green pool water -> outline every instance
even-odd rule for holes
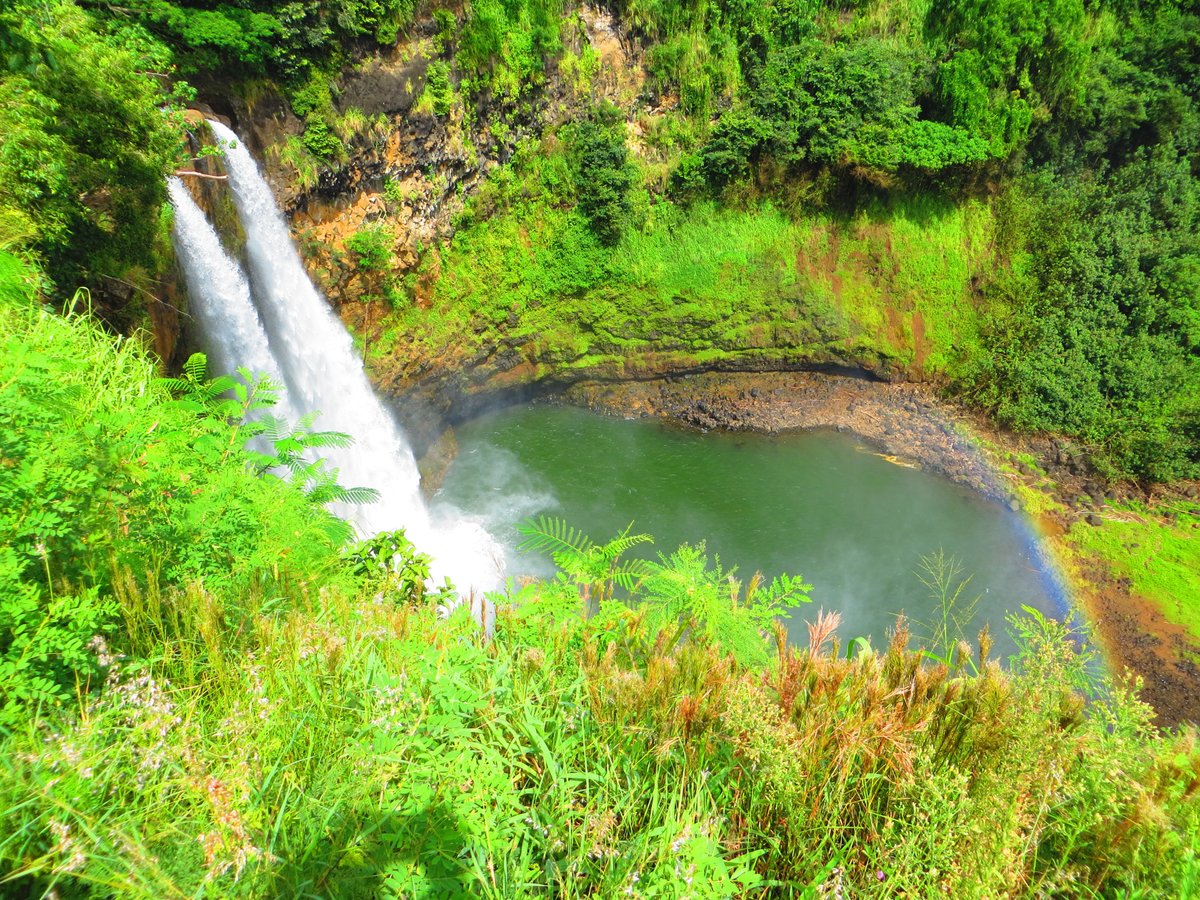
[[[901,611],[909,617],[917,634],[928,632],[940,608],[918,577],[924,557],[940,552],[956,561],[971,579],[961,596],[981,599],[967,631],[970,639],[986,621],[997,638],[996,653],[1010,653],[1005,615],[1028,605],[1055,616],[1063,611],[1054,580],[1040,561],[1036,542],[1021,516],[944,478],[889,462],[850,436],[831,432],[801,432],[783,435],[697,433],[666,426],[654,420],[622,420],[573,408],[537,404],[505,408],[458,427],[459,452],[434,505],[448,504],[479,518],[508,550],[508,574],[547,574],[551,565],[543,557],[516,552],[516,522],[541,514],[559,516],[603,542],[628,525],[656,537],[646,556],[703,540],[726,568],[736,565],[741,575],[800,574],[811,586],[811,603],[797,607],[787,625],[795,641],[806,642],[805,622],[822,606],[843,615],[842,640],[867,635],[879,646]]]

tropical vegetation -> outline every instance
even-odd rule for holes
[[[1051,432],[1085,450],[1100,475],[1163,481],[1200,475],[1200,17],[1188,3],[1061,0],[870,0],[862,3],[623,0],[608,7],[642,79],[631,97],[605,88],[578,9],[538,0],[427,7],[403,1],[12,0],[0,19],[0,897],[766,897],[1025,896],[1173,898],[1200,895],[1200,752],[1194,727],[1158,730],[1133,685],[1102,671],[1084,634],[1028,612],[1009,622],[1020,649],[1010,661],[991,658],[991,640],[946,627],[922,646],[899,620],[886,646],[836,642],[837,615],[809,608],[800,577],[738,578],[698,545],[632,558],[651,538],[628,530],[604,542],[556,519],[523,524],[526,550],[552,555],[557,576],[494,593],[490,634],[428,580],[429,560],[398,531],[359,541],[325,504],[372,501],[371,485],[342,485],[314,456],[350,438],[271,418],[275,387],[245,371],[211,379],[202,356],[167,374],[139,329],[169,300],[170,222],[163,175],[195,164],[184,108],[195,92],[280,90],[298,124],[284,155],[310,187],[390,127],[335,104],[340,68],[416,34],[428,76],[413,114],[494,139],[503,159],[465,204],[448,245],[424,248],[412,273],[397,271],[395,221],[380,215],[345,242],[363,291],[373,364],[435,352],[455,361],[496,345],[524,349],[537,376],[650,365],[855,363],[925,378],[1014,428]],[[1128,578],[1177,604],[1173,620],[1194,627],[1194,540],[1153,528],[1132,504],[1124,527],[1074,535],[1078,547],[1126,560]],[[788,646],[774,620],[788,614],[809,620],[808,647]],[[406,199],[390,181],[378,187],[394,210]],[[1147,575],[1150,547],[1174,563]]]

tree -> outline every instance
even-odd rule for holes
[[[66,0],[50,3],[20,5],[21,21],[16,32],[11,18],[0,29],[8,52],[0,67],[0,240],[40,252],[50,275],[64,293],[82,284],[97,287],[104,278],[129,279],[132,269],[152,270],[165,240],[158,215],[165,198],[164,173],[172,168],[182,146],[182,130],[173,119],[174,97],[165,93],[159,80],[145,73],[170,71],[169,53],[138,27],[125,26],[110,30]]]
[[[1084,35],[1086,21],[1082,0],[953,0],[931,6],[926,28],[932,40],[942,44],[942,57],[936,77],[941,114],[952,125],[988,142],[992,157],[1003,158],[1026,141],[1033,123],[1074,102],[1090,49]]]
[[[631,210],[629,195],[635,174],[629,163],[623,130],[620,125],[607,126],[594,122],[584,122],[577,125],[574,142],[576,161],[576,184],[578,207],[601,242],[612,245],[619,240],[628,221]]]

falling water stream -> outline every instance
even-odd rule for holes
[[[342,485],[374,488],[381,496],[375,503],[330,505],[332,510],[353,523],[364,536],[404,527],[411,540],[434,557],[434,579],[449,576],[462,592],[488,590],[501,583],[500,554],[488,532],[467,518],[450,511],[433,520],[419,493],[419,473],[410,447],[395,420],[373,390],[348,332],[307,276],[284,219],[254,159],[232,131],[215,121],[211,126],[224,151],[229,183],[245,234],[251,289],[259,330],[246,323],[246,316],[229,314],[229,308],[244,311],[237,280],[238,270],[216,241],[208,242],[211,227],[178,184],[171,187],[176,209],[176,239],[197,314],[209,343],[227,368],[233,361],[281,378],[291,410],[319,413],[314,428],[351,434],[355,442],[347,448],[324,448],[322,454]],[[261,357],[256,343],[259,331],[266,335],[267,357]]]
[[[168,180],[169,195],[175,210],[174,242],[177,256],[181,262],[190,296],[200,301],[193,304],[212,372],[229,375],[242,366],[257,375],[266,375],[275,386],[283,386],[284,379],[269,347],[267,336],[254,305],[249,285],[240,265],[226,253],[214,228],[178,178]],[[285,394],[275,404],[274,414],[294,422],[297,417]]]

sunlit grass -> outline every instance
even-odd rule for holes
[[[599,247],[575,214],[535,199],[520,201],[462,229],[443,255],[427,307],[409,307],[385,322],[383,339],[375,345],[375,364],[383,369],[397,364],[388,355],[444,357],[448,349],[465,357],[504,338],[515,341],[525,356],[553,368],[620,364],[626,356],[641,354],[701,355],[717,363],[747,355],[798,362],[808,359],[886,360],[934,378],[948,377],[977,341],[977,311],[973,308],[970,277],[987,259],[990,213],[984,204],[917,200],[874,206],[847,221],[823,214],[792,220],[766,203],[742,211],[699,204],[687,208],[665,203],[650,206],[644,225],[630,228],[614,249]]]
[[[1195,876],[1197,752],[1191,736],[1149,740],[1143,730],[1148,711],[1115,694],[1088,710],[1074,693],[1081,664],[1058,625],[1027,623],[1019,676],[964,657],[933,666],[908,649],[902,627],[888,649],[844,658],[829,641],[826,617],[813,619],[811,649],[784,648],[767,670],[741,669],[717,647],[695,642],[671,645],[628,616],[587,624],[540,609],[536,594],[519,616],[501,614],[494,641],[483,641],[465,618],[439,623],[431,609],[325,591],[321,604],[255,620],[250,643],[189,645],[208,665],[110,660],[105,691],[82,699],[77,715],[45,719],[6,737],[0,792],[8,833],[0,848],[19,884],[109,886],[121,897],[191,896],[200,886],[230,896],[615,896],[780,896],[841,884],[856,896],[885,897],[924,891],[932,880],[955,897],[1030,896],[1070,878],[1069,897],[1108,893],[1118,886],[1171,891]]]
[[[1174,503],[1168,503],[1149,508],[1141,504],[1127,504],[1106,509],[1102,514],[1103,524],[1100,528],[1078,523],[1070,530],[1069,541],[1079,552],[1102,560],[1115,574],[1130,579],[1132,592],[1150,602],[1170,621],[1184,627],[1200,642],[1200,515],[1196,511],[1200,504],[1182,499]]]

